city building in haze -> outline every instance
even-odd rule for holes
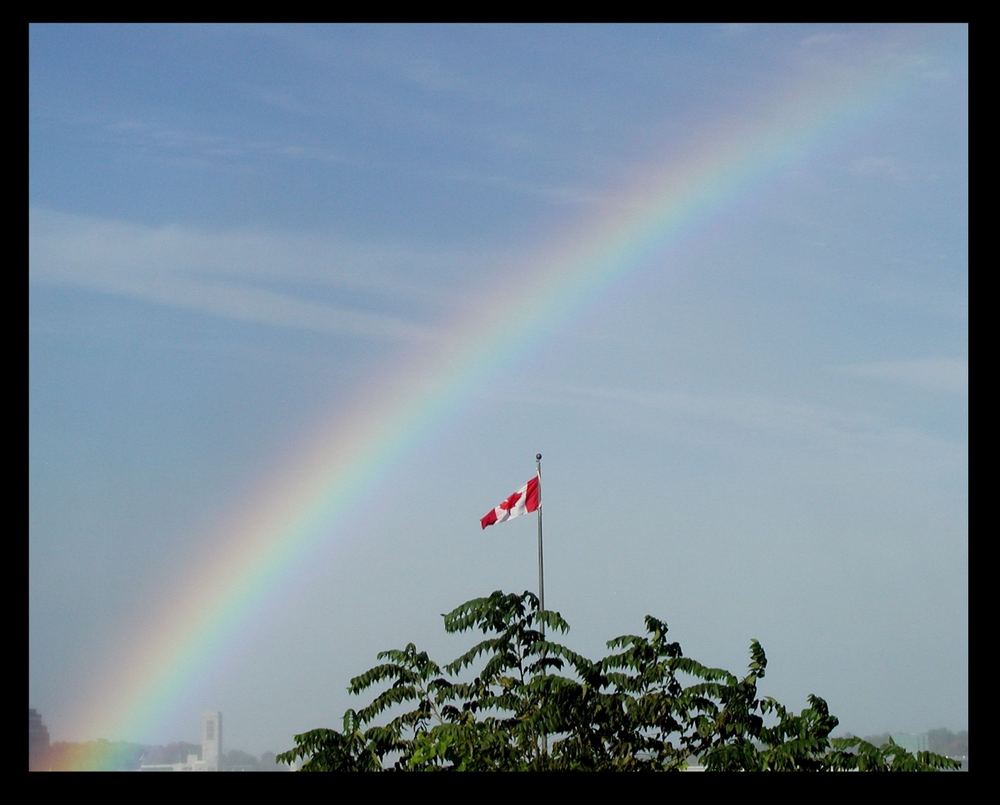
[[[211,712],[203,715],[202,720],[202,750],[201,759],[207,771],[217,771],[221,770],[222,752],[222,712]]]
[[[220,771],[222,756],[222,712],[215,711],[204,714],[202,718],[201,741],[201,758],[194,754],[189,754],[187,760],[179,763],[165,764],[141,764],[139,770],[144,771]]]

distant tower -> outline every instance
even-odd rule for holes
[[[202,722],[202,761],[206,771],[219,771],[222,757],[222,712],[211,712],[203,715]]]

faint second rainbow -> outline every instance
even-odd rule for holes
[[[158,618],[122,640],[119,653],[108,659],[107,674],[74,721],[85,734],[111,736],[146,735],[189,686],[195,670],[261,597],[290,582],[288,566],[320,541],[347,539],[337,528],[356,505],[375,489],[390,467],[484,382],[524,351],[546,329],[554,329],[581,312],[599,292],[706,220],[722,201],[749,192],[782,167],[796,163],[915,81],[915,72],[899,61],[862,72],[838,72],[799,80],[776,101],[762,103],[754,115],[699,135],[686,151],[650,162],[641,179],[611,192],[597,214],[573,224],[444,329],[445,337],[404,360],[375,372],[350,403],[316,426],[309,445],[297,450],[260,480],[237,507],[211,529],[204,541],[206,554],[192,572],[177,582]],[[78,757],[76,768],[100,768],[99,758]]]

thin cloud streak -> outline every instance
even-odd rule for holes
[[[80,287],[227,318],[325,333],[339,333],[380,340],[430,341],[438,338],[433,326],[380,311],[321,302],[281,288],[282,283],[313,284],[318,290],[344,288],[405,299],[415,305],[455,304],[453,291],[435,295],[434,291],[374,270],[373,265],[338,267],[336,245],[311,241],[263,234],[194,232],[177,227],[151,227],[32,209],[29,224],[29,277],[33,282]],[[347,256],[357,258],[360,249]]]
[[[550,184],[516,180],[505,175],[467,174],[454,174],[451,179],[457,182],[477,184],[497,188],[514,193],[543,198],[546,202],[556,205],[579,206],[594,206],[607,202],[605,198],[599,191],[578,186]]]
[[[882,382],[917,387],[928,390],[959,394],[968,394],[968,364],[964,358],[948,358],[932,357],[922,359],[857,363],[837,367],[838,371],[860,377],[870,378]]]
[[[615,411],[616,422],[639,432],[647,432],[651,429],[665,429],[682,440],[708,444],[731,443],[733,438],[744,439],[760,436],[770,439],[792,439],[797,447],[840,453],[903,451],[930,452],[962,463],[967,455],[966,443],[943,438],[909,427],[904,427],[864,410],[845,410],[832,406],[757,394],[723,394],[668,390],[652,390],[566,384],[536,390],[529,401],[535,404],[607,406]],[[620,417],[622,406],[633,410],[634,416]],[[638,409],[646,409],[656,420],[641,416]]]
[[[119,120],[102,126],[103,135],[117,144],[137,148],[151,146],[166,153],[181,153],[191,156],[215,159],[242,160],[277,157],[295,160],[305,160],[323,163],[358,164],[358,160],[328,148],[319,148],[294,142],[288,143],[264,140],[251,140],[225,135],[207,134],[200,132],[163,126],[144,121],[130,120]]]

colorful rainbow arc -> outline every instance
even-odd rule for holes
[[[478,306],[446,329],[449,335],[419,358],[376,375],[349,406],[316,428],[312,448],[291,458],[244,499],[257,502],[247,510],[233,512],[215,528],[206,543],[210,553],[154,623],[146,623],[135,645],[126,642],[123,656],[111,658],[118,671],[104,678],[103,690],[87,701],[87,712],[75,720],[92,735],[144,735],[189,684],[195,668],[224,634],[239,628],[241,616],[264,594],[286,579],[288,566],[321,540],[330,540],[339,518],[375,487],[391,465],[502,365],[523,352],[543,327],[556,328],[577,314],[599,292],[710,214],[724,200],[749,190],[782,167],[794,163],[907,86],[915,71],[875,69],[865,76],[829,75],[820,80],[804,80],[748,123],[699,141],[697,149],[646,172],[640,182],[611,195],[596,218],[588,218],[553,242],[498,289],[488,307]],[[101,768],[101,759],[93,755],[76,759],[77,768]]]

